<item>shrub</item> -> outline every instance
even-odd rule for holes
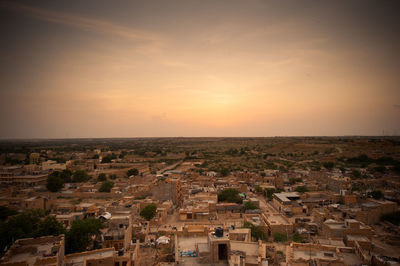
[[[288,241],[287,235],[280,233],[275,233],[274,236],[274,241],[277,242],[284,242]]]
[[[141,216],[148,221],[149,221],[154,218],[154,217],[156,214],[157,206],[153,203],[146,206],[141,210],[140,215]]]
[[[241,204],[242,203],[242,199],[239,194],[239,191],[238,191],[234,189],[226,189],[224,190],[218,194],[218,201],[221,202],[226,202],[237,203]]]
[[[114,185],[114,182],[110,181],[104,181],[101,186],[99,190],[99,192],[110,192]]]

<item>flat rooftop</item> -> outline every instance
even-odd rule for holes
[[[266,215],[267,220],[272,224],[280,225],[284,224],[282,225],[289,225],[288,221],[286,221],[282,215],[276,214],[272,214],[274,215]]]
[[[90,260],[93,259],[100,259],[104,258],[113,257],[115,252],[114,248],[109,248],[105,249],[102,249],[90,251],[79,253],[72,254],[65,256],[65,261],[67,265],[76,266],[84,265],[84,261]]]
[[[280,201],[285,202],[290,202],[295,199],[297,199],[296,200],[300,198],[300,195],[296,192],[283,192],[279,193],[276,193],[274,194]]]
[[[313,259],[317,259],[332,260],[333,261],[338,259],[338,255],[335,252],[331,251],[317,250],[313,249],[309,250],[301,250],[295,249],[293,252],[293,256],[294,260],[301,260],[299,259],[306,260]]]

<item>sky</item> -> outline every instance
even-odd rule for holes
[[[198,0],[90,1],[0,1],[0,138],[166,137],[198,137],[223,136],[227,137],[385,135],[400,135],[400,2],[395,0],[275,1]]]

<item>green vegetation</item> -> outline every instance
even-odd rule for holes
[[[114,187],[114,182],[110,181],[104,181],[99,189],[99,192],[110,192],[113,187]]]
[[[48,216],[43,220],[42,220],[38,223],[37,230],[33,233],[34,237],[38,237],[42,236],[53,235],[55,236],[66,233],[66,230],[61,222],[58,222],[55,217],[56,216]]]
[[[288,238],[286,234],[279,233],[275,233],[273,237],[275,242],[284,242],[288,241]]]
[[[300,178],[295,178],[293,177],[289,179],[289,182],[292,184],[294,184],[298,182],[302,182],[302,179]]]
[[[77,170],[73,173],[72,178],[72,182],[85,182],[89,180],[90,178],[90,176],[88,175],[86,170]]]
[[[382,215],[381,220],[383,221],[387,221],[395,225],[399,226],[400,224],[400,211],[399,211],[389,214]]]
[[[136,196],[135,195],[134,200],[141,200],[146,198],[146,196]]]
[[[4,206],[0,206],[0,220],[3,221],[4,221],[10,216],[16,215],[18,212],[14,210]]]
[[[356,178],[360,178],[361,176],[361,175],[360,171],[356,170],[352,170],[352,172],[351,172],[355,179]]]
[[[303,237],[299,234],[296,232],[295,232],[293,236],[293,241],[299,243],[303,243],[304,241]]]
[[[55,171],[48,176],[46,186],[49,191],[53,192],[57,192],[61,190],[64,184],[64,183],[75,182],[84,182],[89,181],[90,177],[85,170],[77,170],[73,173],[69,170],[65,170],[61,171]]]
[[[239,191],[238,191],[234,189],[226,189],[218,193],[218,202],[226,202],[242,204],[242,199],[239,194]]]
[[[256,226],[249,222],[244,222],[243,228],[250,228],[251,230],[251,236],[257,240],[266,240],[267,235],[266,234],[265,229],[261,226]]]
[[[249,201],[244,204],[244,209],[247,210],[259,209],[253,202]]]
[[[324,162],[323,165],[327,170],[332,170],[334,167],[336,165],[332,162]]]
[[[384,198],[382,197],[384,196],[382,191],[378,190],[374,190],[374,191],[368,193],[368,195],[377,200]]]
[[[109,179],[115,180],[117,177],[117,175],[115,174],[109,174]]]
[[[50,176],[57,177],[61,178],[62,179],[64,183],[68,183],[72,181],[71,178],[73,173],[69,170],[64,170],[60,171],[54,171],[54,172],[50,174]]]
[[[296,188],[295,191],[301,193],[302,194],[306,192],[309,192],[308,188],[305,186],[300,186]]]
[[[139,173],[138,169],[134,168],[133,168],[127,171],[127,177],[133,176],[137,176]]]
[[[101,220],[95,219],[85,219],[83,220],[76,220],[72,222],[70,230],[66,234],[66,241],[65,246],[66,250],[66,254],[85,251],[90,244],[92,244],[92,236],[100,235],[100,229],[105,228]]]
[[[102,164],[107,163],[111,163],[112,161],[112,160],[111,156],[106,156],[102,158],[101,163],[104,163]]]
[[[54,217],[48,217],[43,220],[40,219],[45,218],[46,214],[43,210],[35,209],[31,209],[19,214],[8,218],[7,222],[0,222],[0,250],[3,251],[6,247],[11,245],[14,240],[22,238],[36,237],[48,235],[56,235],[64,233],[65,231],[62,224],[56,221]]]
[[[101,182],[104,181],[106,181],[107,178],[105,173],[100,173],[98,176],[97,180]]]
[[[157,208],[157,206],[153,203],[146,206],[141,210],[140,215],[141,216],[148,221],[149,221],[155,217]]]
[[[46,187],[49,191],[53,192],[57,192],[61,190],[63,188],[64,182],[62,178],[58,176],[54,175],[49,175],[47,179],[47,182]]]
[[[262,192],[262,187],[261,189],[260,185],[257,185],[255,188],[255,192],[260,193]]]

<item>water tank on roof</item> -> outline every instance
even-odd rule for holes
[[[223,237],[224,231],[224,229],[220,227],[217,227],[215,230],[214,236],[215,235],[217,237]]]

